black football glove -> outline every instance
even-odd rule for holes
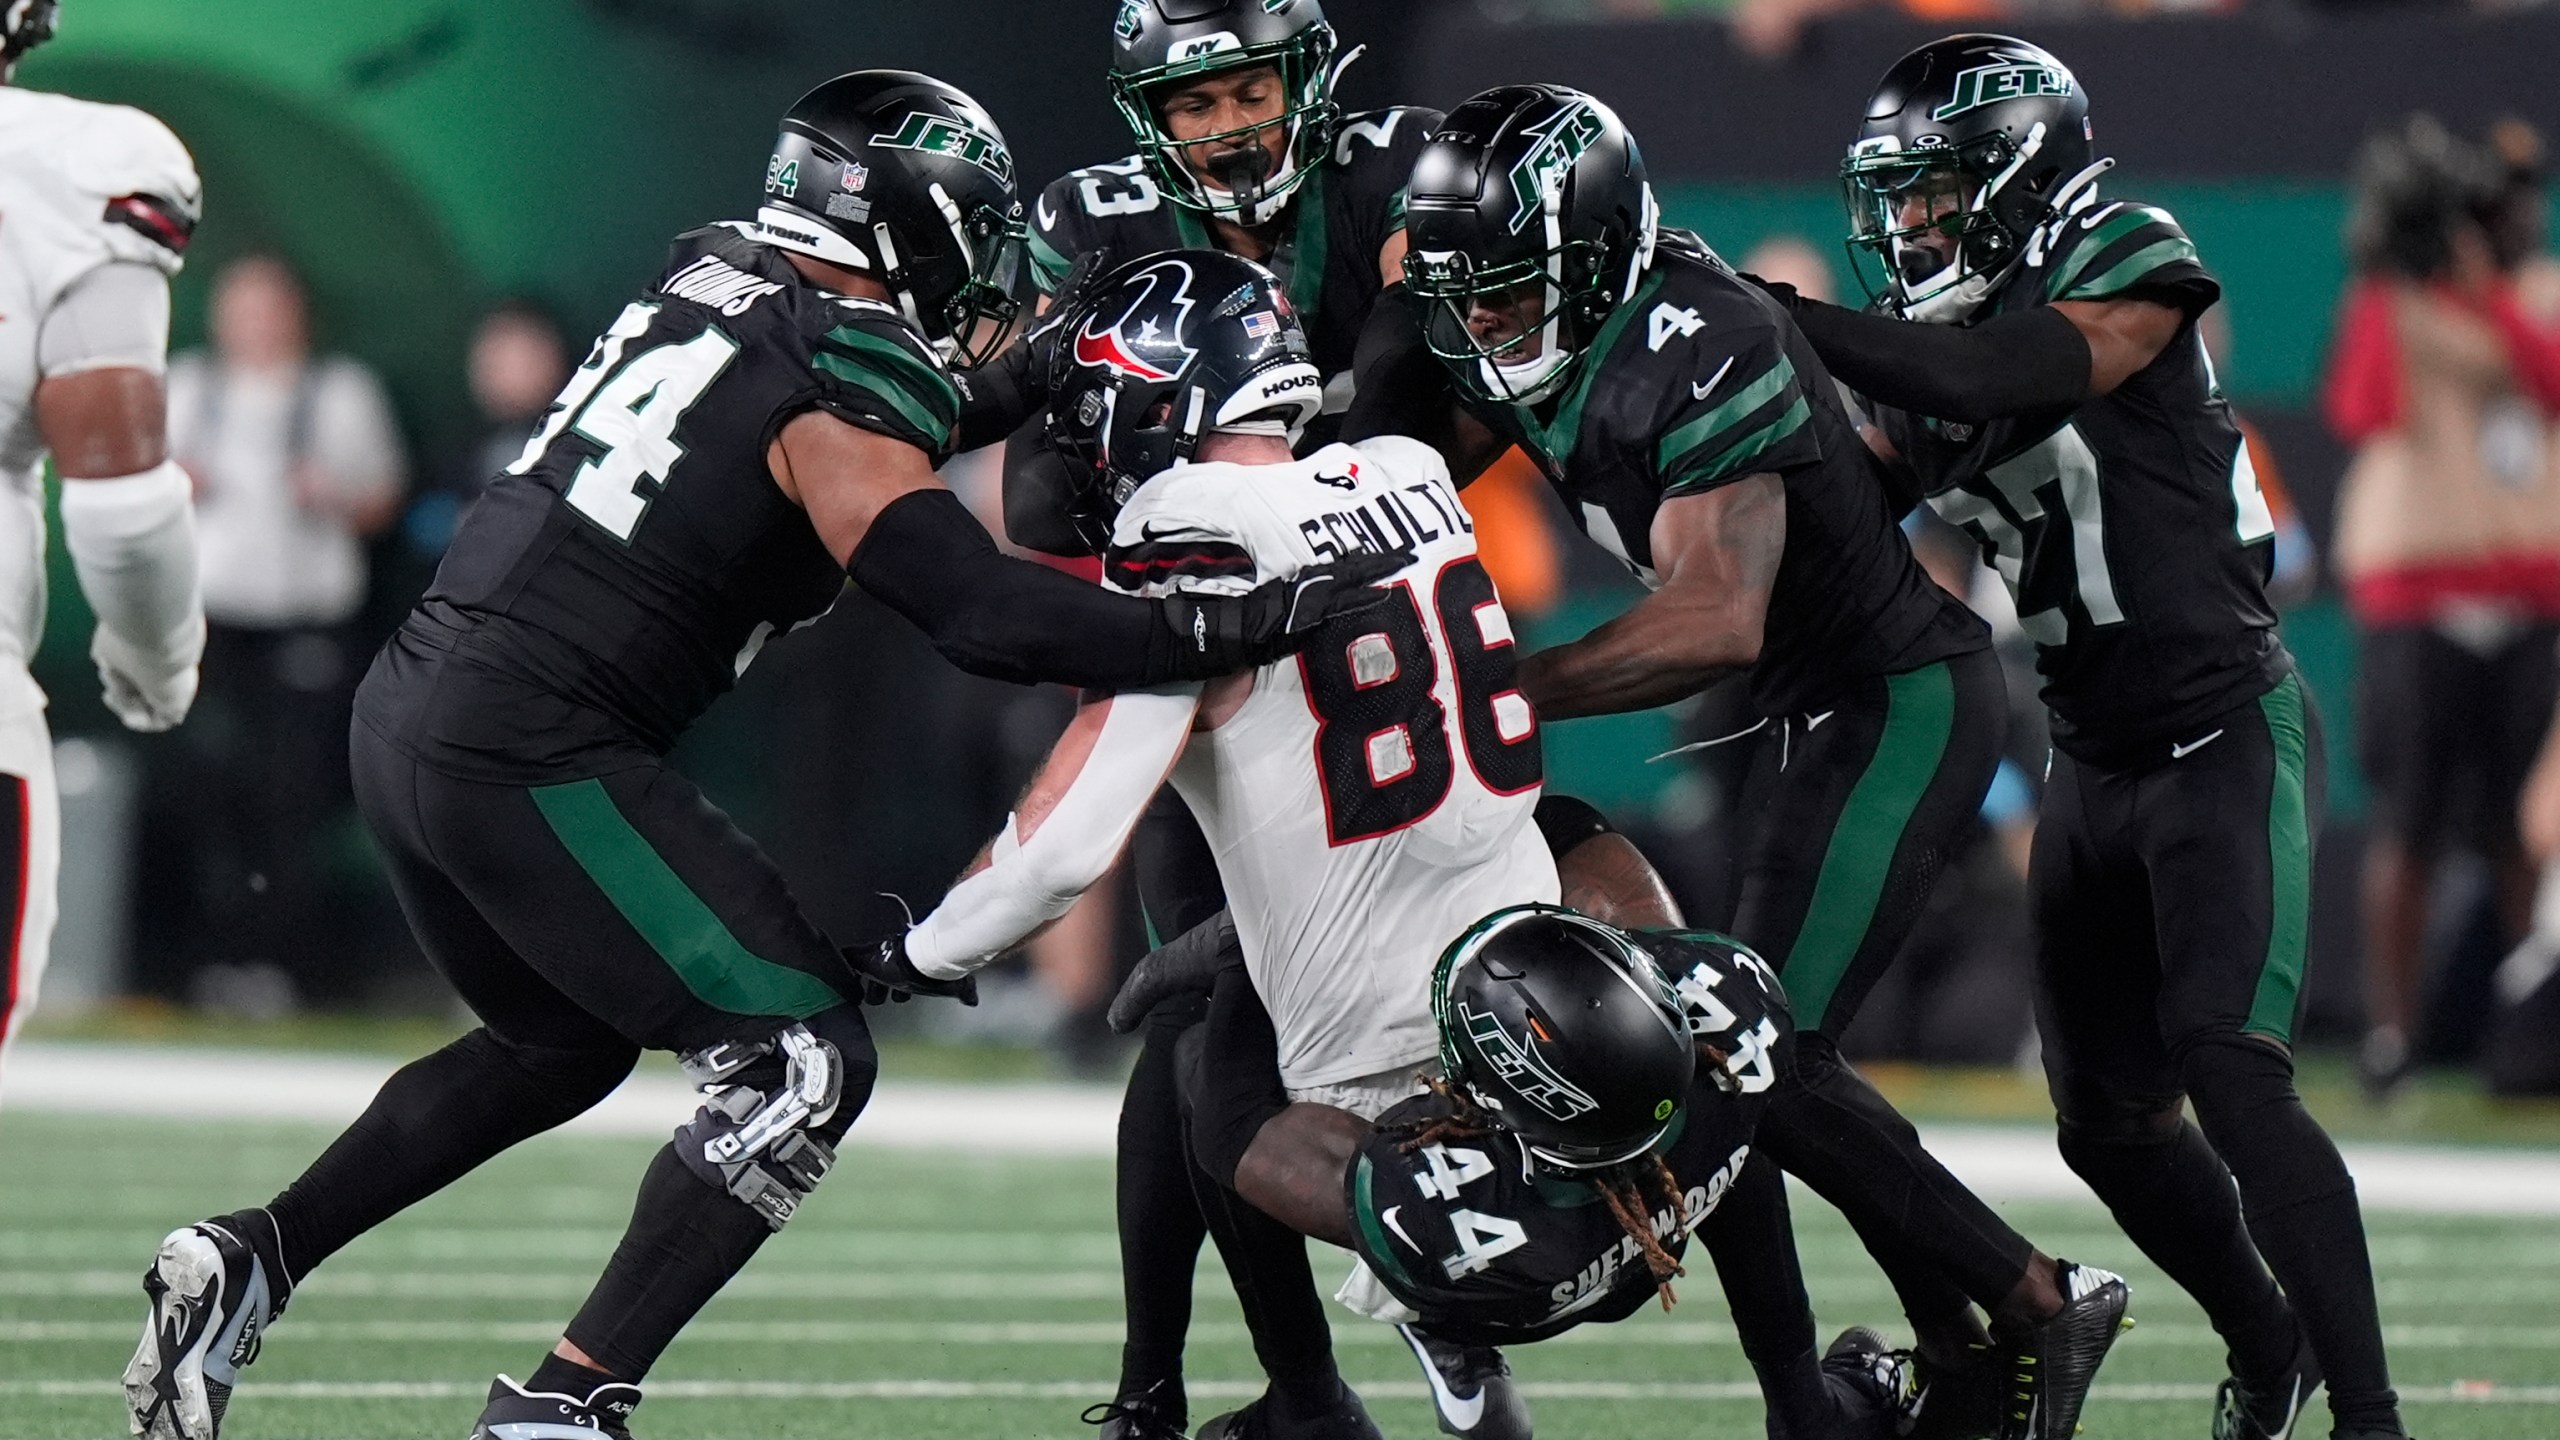
[[[1044,404],[1055,372],[1056,354],[1063,333],[1081,313],[1101,279],[1114,268],[1114,252],[1110,246],[1100,246],[1079,255],[1049,298],[1047,309],[1037,318],[1024,338],[1024,345]]]
[[[1412,552],[1401,550],[1383,554],[1357,553],[1265,583],[1239,597],[1176,594],[1159,601],[1159,613],[1173,632],[1175,663],[1180,679],[1209,679],[1257,667],[1290,656],[1311,643],[1318,629],[1334,616],[1362,611],[1392,599],[1392,593],[1373,584],[1412,564]]]
[[[1243,964],[1238,932],[1229,911],[1222,910],[1141,958],[1112,1001],[1106,1017],[1113,1032],[1127,1034],[1138,1028],[1153,1009],[1164,1000],[1187,993],[1208,993],[1223,970]]]
[[[873,1006],[889,1003],[903,1003],[916,996],[958,999],[963,1005],[974,1006],[979,1002],[974,974],[954,980],[938,980],[920,973],[907,954],[904,934],[895,937],[844,949],[842,956],[853,977],[859,1003]]]

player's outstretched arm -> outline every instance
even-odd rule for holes
[[[64,538],[82,589],[99,621],[91,646],[110,710],[130,729],[164,731],[182,721],[194,698],[204,635],[189,479],[167,456],[162,362],[168,310],[166,278],[155,267],[121,261],[100,266],[65,290],[42,321],[34,410],[38,431],[65,482],[61,506]]]
[[[2060,301],[1962,326],[1919,324],[1791,296],[1788,308],[1829,369],[1853,390],[1896,408],[1948,420],[1979,424],[2011,415],[2066,408],[2111,392],[2158,357],[2186,322],[2185,310],[2140,297]]]
[[[1333,614],[1377,604],[1388,596],[1367,586],[1409,562],[1410,554],[1348,556],[1234,597],[1178,595],[1150,601],[1121,596],[1034,563],[1001,554],[976,520],[932,473],[923,450],[811,410],[786,423],[767,456],[776,483],[808,512],[821,539],[856,584],[918,626],[946,659],[970,672],[1020,683],[1055,682],[1112,690],[1211,678],[1252,668],[1293,653]]]
[[[1113,695],[1089,695],[996,837],[944,899],[905,939],[905,953],[917,971],[931,980],[957,980],[1014,948],[1063,915],[1110,868],[1184,747],[1200,702],[1200,686],[1189,684]]]
[[[1769,599],[1785,545],[1785,491],[1779,476],[1760,473],[1700,494],[1674,496],[1658,506],[1649,537],[1662,584],[1629,610],[1576,641],[1530,655],[1519,665],[1519,689],[1547,720],[1650,709],[1685,697],[1754,662],[1760,654]]]

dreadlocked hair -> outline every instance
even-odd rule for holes
[[[1694,1046],[1698,1059],[1713,1072],[1718,1088],[1729,1094],[1741,1091],[1741,1083],[1730,1067],[1730,1054],[1716,1046],[1700,1041]]]
[[[1658,1287],[1663,1308],[1669,1311],[1677,1300],[1670,1281],[1686,1273],[1656,1232],[1651,1216],[1657,1209],[1667,1209],[1677,1225],[1685,1212],[1682,1192],[1675,1176],[1659,1155],[1649,1153],[1596,1170],[1575,1173],[1596,1188],[1627,1236],[1636,1242]],[[1398,1149],[1408,1153],[1439,1142],[1483,1137],[1497,1128],[1457,1085],[1440,1076],[1424,1076],[1424,1085],[1448,1104],[1449,1113],[1421,1121],[1401,1122],[1386,1129],[1402,1134]],[[1703,1046],[1721,1068],[1725,1056]]]

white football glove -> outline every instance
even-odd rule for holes
[[[200,616],[193,619],[185,632],[155,654],[142,650],[103,625],[94,630],[91,652],[102,682],[104,703],[128,729],[146,734],[170,730],[185,718],[197,693],[204,624]]]

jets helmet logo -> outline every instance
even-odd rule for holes
[[[1122,0],[1114,25],[1114,34],[1124,46],[1135,41],[1141,32],[1148,0]]]
[[[1193,272],[1186,262],[1170,259],[1147,267],[1129,280],[1120,293],[1126,298],[1117,304],[1107,303],[1082,325],[1073,344],[1077,364],[1107,368],[1119,374],[1159,383],[1176,380],[1197,352],[1179,339],[1179,329],[1195,302],[1189,295]],[[1175,331],[1167,334],[1152,317],[1141,321],[1133,334],[1128,324],[1141,309],[1153,307],[1161,293],[1175,314]]]
[[[1568,1121],[1599,1108],[1593,1098],[1559,1074],[1536,1049],[1533,1040],[1508,1033],[1497,1016],[1481,1012],[1462,1002],[1459,1007],[1459,1018],[1474,1045],[1506,1087],[1553,1120]]]
[[[1004,145],[996,137],[964,119],[916,111],[909,113],[898,131],[872,135],[870,143],[877,146],[951,156],[983,169],[1003,183],[1012,184],[1015,167]]]
[[[2003,61],[1967,69],[1957,74],[1950,99],[1931,111],[1932,120],[1944,121],[1985,106],[2010,100],[2042,96],[2063,97],[2072,93],[2072,78],[2065,72],[2040,62]]]
[[[1512,233],[1521,233],[1544,208],[1548,193],[1560,184],[1563,177],[1600,137],[1604,128],[1602,118],[1593,105],[1579,101],[1524,132],[1538,141],[1510,170],[1509,181],[1516,204],[1509,226]]]

